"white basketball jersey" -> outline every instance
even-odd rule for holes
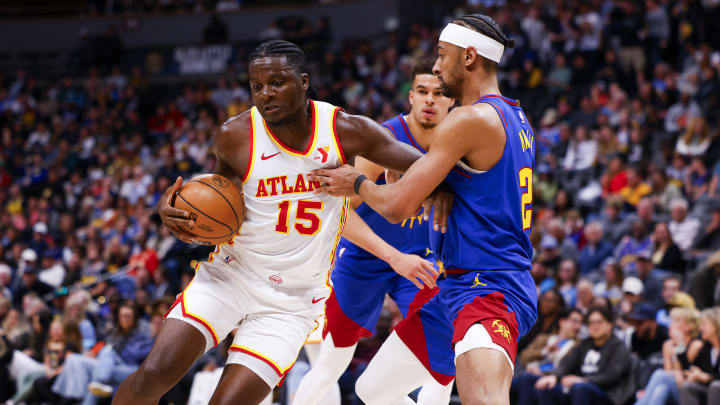
[[[304,151],[298,151],[284,144],[268,127],[256,107],[251,108],[252,126],[252,151],[244,183],[245,217],[240,233],[232,242],[219,246],[219,256],[214,260],[237,261],[242,267],[281,287],[296,288],[311,288],[324,286],[333,263],[336,249],[346,218],[348,207],[347,199],[312,193],[319,183],[307,181],[310,171],[320,168],[334,168],[344,164],[345,160],[334,125],[339,108],[324,102],[310,101],[312,116],[312,130],[311,139]]]

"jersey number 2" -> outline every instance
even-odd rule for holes
[[[521,195],[521,211],[523,227],[523,231],[531,228],[532,220],[532,208],[528,208],[528,204],[532,204],[533,199],[532,192],[533,173],[532,168],[525,167],[519,170],[519,181],[521,189],[527,187],[527,191]]]
[[[323,210],[323,201],[318,201],[298,200],[296,218],[294,226],[298,233],[308,236],[312,236],[319,230],[321,223],[320,218],[312,210]],[[275,227],[276,232],[288,234],[289,230],[289,212],[292,201],[285,200],[278,204],[279,210],[278,222]],[[299,222],[306,221],[307,223]]]

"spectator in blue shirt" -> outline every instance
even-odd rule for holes
[[[613,254],[613,249],[610,243],[603,239],[603,230],[602,225],[598,222],[592,222],[585,227],[585,237],[587,242],[580,252],[578,266],[581,274],[586,275],[599,270],[601,265],[605,259]]]

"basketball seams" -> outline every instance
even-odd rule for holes
[[[225,236],[217,237],[208,237],[210,238],[201,237],[204,239],[215,239],[222,238],[233,235],[233,230],[229,226],[222,222],[205,213],[204,211],[200,210],[184,198],[181,194],[182,190],[179,191],[177,197],[181,198],[186,204],[194,210],[204,215],[208,218],[227,228],[231,232]],[[200,237],[200,235],[195,235]]]
[[[233,206],[220,190],[219,190],[214,186],[210,184],[200,180],[189,180],[188,183],[191,182],[195,182],[206,185],[207,186],[211,188],[215,191],[226,201],[228,205],[231,209],[236,220],[236,224],[238,225],[238,230],[240,227],[240,221],[238,217],[237,213],[234,207]],[[237,186],[231,182],[230,181],[231,186],[233,186],[237,188]],[[242,193],[240,193],[241,194],[240,196],[242,200],[243,198]]]

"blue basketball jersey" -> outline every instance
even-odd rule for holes
[[[489,270],[530,270],[533,252],[530,237],[532,221],[532,185],[535,148],[533,131],[518,101],[495,95],[486,95],[475,103],[486,103],[495,108],[503,124],[506,135],[505,147],[501,159],[487,172],[476,171],[460,161],[445,179],[456,194],[445,234],[431,230],[431,247],[446,269]]]
[[[389,222],[364,202],[355,210],[358,214],[378,236],[403,253],[414,254],[427,258],[430,254],[429,243],[429,227],[423,218],[422,211],[398,224],[393,224]],[[342,237],[338,247],[338,254],[345,263],[349,260],[361,261],[364,269],[383,269],[388,268],[388,264]],[[423,153],[427,153],[415,140],[410,132],[403,115],[398,115],[382,124],[400,141],[414,147]],[[376,184],[385,184],[385,177],[384,172],[375,180]]]

